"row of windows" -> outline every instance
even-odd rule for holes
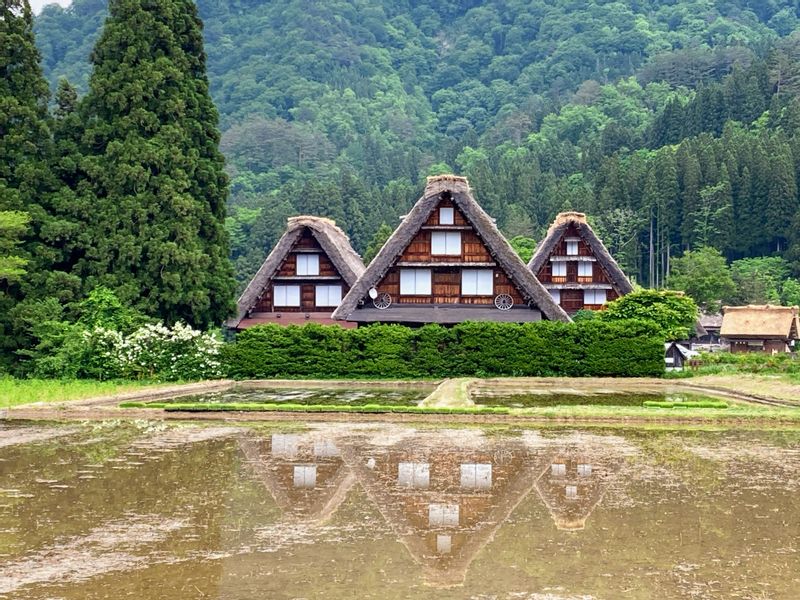
[[[432,294],[432,270],[423,268],[400,269],[400,295],[413,295],[428,296]],[[488,296],[493,295],[493,269],[461,269],[461,295],[479,296],[484,295]]]
[[[275,285],[273,288],[273,303],[275,307],[301,307],[301,287],[298,285]],[[335,307],[340,304],[342,297],[342,289],[341,285],[315,285],[315,305],[321,307]]]
[[[583,290],[583,303],[586,305],[601,305],[607,302],[607,289],[589,289],[587,290]],[[561,290],[557,289],[551,289],[550,294],[556,303],[561,303]]]
[[[593,276],[593,262],[578,262],[578,277],[589,277]],[[552,275],[555,277],[567,277],[567,262],[552,262]]]

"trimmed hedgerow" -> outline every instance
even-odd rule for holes
[[[374,325],[353,329],[314,324],[284,327],[272,324],[253,327],[238,334],[236,341],[221,348],[221,358],[226,375],[233,378],[400,378],[478,376],[607,376],[624,377],[659,376],[663,374],[663,337],[655,326],[645,321],[614,321],[590,320],[572,323],[546,322],[519,324],[484,322],[467,322],[448,328],[437,325],[414,328],[398,325]]]

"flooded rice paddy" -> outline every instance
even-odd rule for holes
[[[471,396],[475,403],[484,406],[505,406],[514,408],[593,405],[612,406],[643,406],[644,402],[649,401],[694,402],[719,400],[704,395],[688,393],[642,393],[613,391],[603,392],[590,392],[583,390],[570,392],[566,391],[555,392],[546,390],[526,393],[497,393],[484,389],[480,389],[473,392]]]
[[[399,598],[550,599],[797,598],[800,587],[800,432],[594,429],[456,428],[368,424],[266,425],[198,425],[140,421],[132,423],[52,424],[1,423],[0,428],[0,598],[68,600],[110,598],[169,599]]]
[[[186,396],[181,396],[166,400],[160,399],[157,403],[190,403],[197,402],[220,403],[280,403],[310,405],[328,404],[335,405],[349,405],[360,406],[370,404],[398,406],[416,406],[436,387],[432,385],[427,387],[369,388],[298,388],[290,389],[286,388],[270,389],[261,388],[215,392]]]

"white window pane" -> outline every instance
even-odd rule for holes
[[[313,488],[316,484],[316,480],[317,470],[315,465],[310,466],[295,466],[293,476],[293,485],[297,488]]]
[[[413,269],[401,269],[400,274],[400,293],[406,295],[414,295],[416,287],[415,282],[415,273]]]
[[[566,465],[563,463],[552,463],[551,466],[551,475],[558,477],[562,477],[566,475]]]
[[[416,291],[417,295],[430,295],[432,291],[432,271],[429,269],[415,269],[415,277]]]
[[[584,303],[591,305],[598,305],[606,303],[606,289],[601,289],[599,290],[584,290]]]
[[[565,262],[554,262],[552,265],[552,272],[553,276],[566,276],[567,270]]]
[[[578,267],[578,275],[584,277],[588,277],[593,275],[592,263],[591,262],[579,262]]]
[[[578,475],[582,477],[586,477],[591,476],[592,472],[592,464],[578,464],[577,469]]]
[[[298,451],[299,439],[297,435],[291,434],[273,434],[271,438],[271,452],[273,456],[278,457],[292,458],[296,456]]]
[[[568,241],[567,244],[567,255],[573,256],[578,255],[578,242],[576,241]]]
[[[478,282],[477,270],[471,269],[462,269],[462,287],[461,291],[462,295],[477,295],[477,280]]]
[[[577,486],[573,485],[569,485],[565,486],[565,492],[566,498],[571,499],[575,499],[578,497],[578,493]]]
[[[282,306],[289,307],[300,306],[300,286],[274,286],[274,306]]]
[[[439,217],[439,224],[446,225],[450,225],[454,224],[454,208],[450,207],[444,207],[440,208]]]
[[[446,254],[459,256],[461,253],[461,232],[446,232]]]
[[[319,255],[315,254],[299,254],[297,257],[297,275],[319,275]]]
[[[462,272],[462,295],[493,295],[493,286],[494,274],[492,269],[464,269]]]
[[[554,301],[554,302],[559,303],[561,302],[561,297],[560,290],[558,289],[550,289],[550,294]]]
[[[316,285],[316,305],[322,307],[335,307],[339,305],[341,301],[341,286],[337,285]]]
[[[434,255],[442,255],[446,254],[446,232],[432,232],[431,239],[431,253]]]
[[[479,295],[492,295],[494,287],[493,286],[494,275],[493,270],[490,270],[480,270],[477,272],[478,278],[478,284],[477,286]]]
[[[451,552],[452,546],[452,539],[450,535],[443,535],[439,534],[441,535],[437,535],[437,552],[441,554],[447,554]]]

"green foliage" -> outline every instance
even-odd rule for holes
[[[509,241],[512,247],[519,256],[523,262],[528,263],[533,256],[536,246],[536,242],[533,238],[522,236],[513,236]]]
[[[635,319],[652,323],[666,340],[676,340],[687,339],[694,330],[694,325],[698,317],[698,308],[692,298],[672,291],[665,290],[639,289],[607,304],[606,309],[601,313],[600,320],[604,322],[617,322],[624,323],[628,320]]]
[[[728,408],[728,403],[721,401],[716,401],[709,400],[705,401],[647,401],[643,402],[643,406],[647,408],[665,408],[669,409],[674,408],[704,408],[723,409]]]
[[[20,239],[27,228],[30,218],[28,214],[20,211],[0,211],[0,281],[12,282],[18,279],[25,274],[25,267],[28,262],[25,258],[12,254],[20,244]]]
[[[683,257],[674,259],[667,284],[671,288],[684,291],[700,305],[710,312],[718,311],[722,300],[730,297],[734,293],[735,285],[726,261],[719,251],[711,247],[703,247],[697,250],[685,253]]]
[[[386,223],[382,223],[367,245],[363,257],[364,264],[369,264],[375,257],[385,243],[394,231]]]
[[[523,325],[485,322],[460,324],[450,328],[432,325],[414,329],[398,325],[375,325],[353,329],[311,324],[302,327],[267,325],[250,328],[238,334],[236,341],[223,347],[221,356],[227,375],[236,378],[313,377],[323,378],[366,377],[406,378],[476,376],[657,376],[663,373],[663,337],[654,324],[636,320],[605,322],[597,320],[578,323],[543,322]]]

